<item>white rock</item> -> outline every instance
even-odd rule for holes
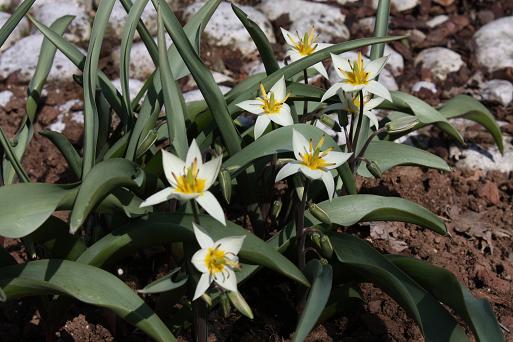
[[[508,17],[504,17],[489,23],[480,28],[474,35],[474,39],[477,47],[476,52],[477,61],[482,66],[487,68],[491,72],[504,68],[513,67],[513,16]]]
[[[498,150],[498,148],[494,146],[487,150],[481,150],[478,148],[463,150],[459,160],[456,165],[462,169],[471,170],[480,169],[484,171],[497,171],[507,173],[513,171],[513,146],[509,143],[505,143],[504,153],[503,157]],[[511,137],[510,137],[504,141],[511,141]]]
[[[206,42],[212,45],[220,47],[226,47],[232,49],[238,50],[241,54],[249,57],[257,54],[257,49],[251,38],[242,24],[233,11],[229,2],[222,1],[205,28]],[[271,43],[276,42],[271,24],[264,14],[252,7],[246,6],[239,6],[263,31]],[[187,22],[202,6],[204,2],[199,2],[191,5],[185,9],[184,14]]]
[[[513,100],[513,85],[511,82],[504,80],[491,80],[483,83],[482,95],[484,99],[488,101],[497,102],[505,106],[509,105]]]
[[[437,89],[435,84],[431,82],[427,81],[417,81],[412,87],[412,92],[418,92],[422,89],[426,89],[430,91],[435,94],[437,93]]]
[[[344,5],[348,3],[351,3],[359,1],[360,0],[337,0],[337,3]]]
[[[449,17],[446,15],[439,15],[426,22],[426,25],[431,28],[433,28],[442,24],[448,20],[449,20]]]
[[[399,89],[394,77],[389,70],[383,69],[379,76],[379,82],[384,85],[387,89],[391,91],[395,91]],[[329,69],[328,74],[330,83],[333,84],[341,80],[332,65]],[[352,60],[356,60],[358,53],[351,51],[350,52],[346,52],[339,55],[340,56]],[[368,61],[368,57],[363,57],[364,61]]]
[[[132,45],[130,55],[129,74],[130,78],[134,78],[143,81],[147,79],[155,69],[155,66],[148,51],[143,42],[137,42]],[[113,51],[112,56],[115,68],[119,69],[120,65],[120,48],[118,47]]]
[[[144,84],[145,83],[141,81],[136,79],[129,79],[129,87],[130,99],[134,99],[142,88]],[[121,80],[117,79],[112,81],[112,83],[117,90],[121,93],[122,93]]]
[[[111,13],[109,20],[109,25],[107,35],[113,38],[121,40],[123,34],[126,18],[127,20],[127,13],[122,5],[120,1],[116,1]],[[149,1],[142,13],[141,18],[151,35],[157,35],[157,13],[151,1]],[[136,40],[141,38],[136,30],[134,38]]]
[[[415,60],[415,65],[421,64],[422,68],[430,70],[434,77],[440,80],[445,80],[450,72],[457,72],[465,64],[459,54],[449,49],[440,47],[435,47],[421,51]]]
[[[5,107],[5,105],[7,105],[13,97],[14,95],[11,91],[7,90],[0,92],[0,107]]]
[[[263,0],[258,7],[263,13],[272,20],[275,20],[283,14],[287,14],[292,23],[290,31],[306,32],[313,24],[319,36],[319,41],[329,43],[340,39],[345,40],[349,39],[350,35],[349,31],[345,24],[345,16],[339,8],[325,4],[317,3],[301,0],[275,1],[277,0]]]
[[[252,75],[260,73],[265,72],[265,67],[263,63],[259,60],[255,60],[255,61],[248,63],[247,63],[242,67],[242,71],[249,75]],[[285,65],[284,61],[278,61],[279,68],[283,68]]]
[[[376,20],[376,18],[374,17],[366,17],[368,18],[363,18],[358,21],[358,23],[361,29],[366,31],[369,32],[373,32]]]
[[[200,90],[196,89],[185,93],[183,94],[186,104],[187,102],[200,101],[204,99],[204,98]],[[225,94],[232,89],[229,87],[223,86],[219,86],[220,89],[223,94]]]
[[[391,0],[391,6],[396,10],[400,12],[415,8],[421,2],[418,0]],[[373,0],[372,3],[373,8],[376,9],[378,6],[379,0]]]
[[[67,15],[71,15],[75,17],[64,34],[65,39],[75,43],[85,42],[89,40],[91,32],[91,28],[87,11],[76,3],[67,1],[63,1],[61,0],[43,4],[36,6],[31,10],[35,18],[42,23],[47,26],[51,24],[60,17]],[[39,32],[35,27],[33,32]]]
[[[19,72],[19,79],[22,81],[29,81],[33,76],[37,63],[39,53],[43,39],[42,35],[39,34],[26,37],[20,40],[13,46],[0,55],[0,80],[5,80],[11,73]],[[73,74],[80,74],[80,70],[66,57],[58,50],[48,77],[48,81],[67,81],[72,80]]]
[[[403,73],[404,67],[404,59],[402,55],[387,45],[385,45],[384,55],[388,55],[389,57],[388,63],[387,63],[386,67],[394,76],[398,76]],[[370,48],[369,51],[370,53]]]
[[[4,51],[30,32],[30,28],[28,20],[26,18],[22,18],[22,19],[15,28],[4,43],[0,48],[0,52]],[[11,16],[10,13],[0,12],[0,27],[2,27],[5,23]]]
[[[64,2],[75,4],[89,11],[90,10],[92,9],[92,1],[90,0],[67,0]],[[34,6],[38,6],[55,3],[56,1],[57,0],[36,0]],[[16,3],[16,7],[17,6],[24,0],[15,0],[13,1]],[[57,1],[62,1],[63,0],[59,0]]]

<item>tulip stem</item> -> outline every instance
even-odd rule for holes
[[[302,271],[304,268],[306,263],[305,252],[305,244],[306,240],[305,238],[304,219],[304,215],[307,199],[308,191],[310,182],[307,178],[304,183],[303,193],[301,201],[298,209],[296,225],[297,250],[298,264],[299,267]]]
[[[386,128],[382,128],[375,131],[369,136],[364,145],[360,151],[355,159],[355,163],[362,158],[363,158],[364,154],[366,151],[369,145],[374,138],[375,137],[380,134],[386,131]]]
[[[303,116],[306,116],[308,112],[308,100],[304,100]],[[303,72],[304,82],[307,86],[308,84],[308,76],[307,69],[304,69]]]

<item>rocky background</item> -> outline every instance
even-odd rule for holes
[[[435,106],[458,94],[468,94],[482,101],[497,119],[505,136],[505,153],[501,156],[488,134],[470,121],[460,119],[455,123],[464,133],[468,145],[458,145],[435,129],[427,129],[410,136],[405,142],[427,149],[446,159],[456,170],[449,174],[406,167],[388,172],[382,180],[360,181],[363,192],[403,196],[425,206],[446,219],[453,238],[442,238],[407,224],[371,224],[360,234],[386,252],[414,255],[448,268],[476,295],[488,298],[493,304],[508,340],[513,340],[508,331],[513,329],[513,210],[512,206],[513,182],[511,174],[513,167],[513,0],[392,0],[390,35],[407,35],[409,39],[391,44],[384,50],[391,58],[380,80],[390,89],[410,92]],[[319,41],[335,43],[372,35],[377,0],[241,0],[236,2],[264,30],[281,61],[286,51],[279,27],[301,32],[313,25],[319,34]],[[202,43],[202,56],[224,92],[249,75],[264,71],[256,48],[226,1],[222,2],[205,31]],[[0,50],[0,125],[11,137],[23,116],[27,85],[34,72],[43,36],[25,18]],[[393,302],[378,289],[364,288],[369,303],[355,319],[339,319],[322,325],[311,335],[312,341],[369,340],[418,340],[420,336],[417,328]],[[83,120],[81,90],[71,78],[80,71],[58,51],[43,95],[41,111],[35,126],[36,132],[46,129],[62,132],[80,149]],[[249,341],[277,341],[288,338],[293,328],[273,318],[274,313],[257,299],[265,290],[248,289],[246,294],[262,326],[251,325],[239,317],[215,326],[212,339],[238,341],[242,335]],[[92,0],[37,0],[29,13],[47,26],[63,15],[76,16],[64,37],[86,50],[96,6]],[[24,166],[35,182],[73,182],[65,161],[45,138],[36,134],[23,161]],[[119,46],[126,14],[121,4],[117,2],[111,17],[100,63],[101,67],[119,88]],[[113,340],[108,330],[79,314],[72,315],[60,333],[78,341]],[[154,68],[149,55],[137,36],[131,52],[130,87],[134,97]],[[14,336],[37,336],[37,314],[28,325],[0,322],[0,341]],[[192,0],[167,0],[184,23],[200,8],[201,2]],[[202,99],[191,77],[180,81],[187,101]],[[156,12],[150,3],[143,13],[143,20],[152,34],[156,36],[157,24]],[[0,26],[5,22],[19,0],[0,0]],[[314,82],[327,87],[328,81],[317,78]],[[13,254],[18,245],[12,242]],[[331,68],[330,79],[335,77]]]

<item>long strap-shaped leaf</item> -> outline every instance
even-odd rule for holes
[[[211,111],[225,143],[229,154],[232,155],[241,150],[241,141],[234,124],[228,111],[227,105],[223,95],[214,80],[213,76],[194,50],[176,16],[165,2],[161,2],[162,17],[165,25],[175,45],[195,80]],[[154,4],[157,0],[153,0]]]
[[[82,161],[79,154],[65,135],[59,132],[53,131],[44,131],[39,134],[49,139],[59,150],[66,160],[71,169],[79,179],[81,177],[82,167]]]
[[[0,268],[0,286],[9,300],[30,296],[54,294],[71,296],[85,303],[109,309],[119,316],[142,330],[157,341],[175,341],[174,337],[165,325],[147,304],[124,283],[113,275],[101,269],[81,263],[63,260],[50,259],[34,261],[23,264],[8,266]]]
[[[21,20],[30,9],[33,4],[36,0],[25,0],[18,6],[14,12],[4,24],[0,29],[0,46],[2,46]]]

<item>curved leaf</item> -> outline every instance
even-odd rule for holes
[[[64,202],[74,198],[78,190],[72,186],[68,186],[55,184],[35,183],[19,183],[0,187],[0,236],[12,238],[21,238],[31,233],[44,223],[57,208]]]
[[[397,301],[418,324],[427,342],[449,341],[453,342],[468,341],[464,330],[439,302],[431,295],[365,241],[347,234],[333,233],[330,237],[338,260],[343,268],[341,273],[352,281],[359,278],[359,282],[372,282],[385,290],[393,299]]]
[[[372,141],[365,153],[364,157],[369,160],[374,161],[379,167],[381,171],[385,171],[396,166],[403,165],[413,165],[424,166],[450,172],[451,169],[447,163],[441,158],[433,154],[411,146],[388,141]],[[362,162],[358,169],[358,173],[365,177],[373,177]]]
[[[501,131],[495,119],[488,109],[485,106],[475,99],[467,95],[458,95],[445,103],[438,111],[443,114],[448,119],[460,117],[479,123],[487,129],[493,137],[497,146],[502,154],[504,147]]]
[[[447,235],[447,229],[443,221],[430,211],[410,201],[401,198],[380,196],[367,194],[360,194],[356,195],[349,195],[335,198],[331,201],[324,201],[317,205],[326,212],[332,223],[344,226],[350,226],[358,222],[381,221],[398,221],[416,224],[434,231],[442,235]],[[305,213],[312,222],[318,222],[309,213]]]
[[[3,289],[8,300],[15,299],[27,296],[54,294],[61,294],[73,297],[85,303],[109,309],[122,318],[133,324],[156,340],[161,341],[175,341],[174,337],[163,323],[147,304],[124,283],[113,275],[103,270],[92,266],[70,261],[51,259],[34,261],[24,264],[2,267],[0,271],[0,285]]]
[[[154,281],[147,285],[142,289],[137,291],[140,293],[150,294],[159,293],[170,291],[181,287],[186,285],[188,278],[186,277],[177,282],[173,281],[173,277],[176,273],[180,271],[180,268],[176,268],[168,274]]]
[[[96,205],[97,205],[109,194],[115,189],[123,187],[129,187],[138,188],[143,185],[145,178],[144,172],[135,164],[125,159],[119,158],[115,158],[106,160],[96,165],[85,178],[79,189],[73,208],[70,219],[70,233],[76,232]]]
[[[424,261],[409,257],[394,255],[390,255],[386,258],[401,269],[436,298],[453,309],[457,314],[461,316],[472,329],[475,335],[479,341],[503,341],[504,339],[499,325],[489,302],[485,299],[476,299],[467,288],[462,285],[452,273],[442,268],[434,266]]]
[[[192,228],[192,215],[167,215],[151,214],[145,219],[137,220],[130,224],[107,235],[89,248],[79,257],[77,261],[97,266],[101,266],[106,263],[144,247],[167,242],[181,241],[186,242],[194,242],[195,238]],[[294,264],[278,252],[250,232],[229,221],[225,227],[215,220],[208,216],[201,216],[200,222],[202,226],[211,237],[215,240],[228,236],[245,235],[245,240],[239,255],[243,260],[264,266],[281,273],[302,284],[309,286],[309,282]]]
[[[81,176],[81,172],[82,162],[81,158],[79,154],[64,134],[58,132],[46,130],[39,133],[40,134],[48,139],[57,147],[64,157],[72,170],[79,179]]]
[[[299,320],[296,331],[291,341],[304,341],[307,336],[316,324],[326,305],[330,296],[333,278],[333,272],[330,264],[322,265],[320,261],[314,258],[313,260],[309,261],[304,270],[312,285],[312,286],[309,290],[305,306]]]

